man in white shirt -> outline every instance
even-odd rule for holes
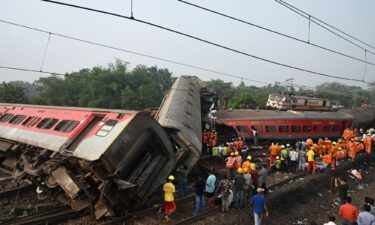
[[[324,224],[325,225],[336,225],[335,220],[335,215],[330,215],[328,216],[329,222]]]
[[[357,224],[360,225],[375,225],[375,217],[374,215],[370,213],[371,207],[369,204],[365,204],[364,207],[364,211],[360,213],[359,214],[357,220]]]

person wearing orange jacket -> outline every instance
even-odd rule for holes
[[[350,129],[348,128],[346,128],[343,133],[343,136],[342,136],[345,142],[346,141],[350,139]]]
[[[332,142],[332,146],[331,150],[329,154],[330,154],[331,162],[331,166],[334,170],[336,168],[337,164],[337,152],[339,147],[336,142]]]
[[[248,156],[247,157],[246,161],[242,163],[242,168],[245,169],[246,167],[247,171],[250,171],[251,169],[251,161],[252,157],[250,155]]]
[[[352,161],[354,161],[356,154],[357,150],[357,146],[355,140],[351,139],[353,140],[349,141],[348,148],[349,146],[349,156],[351,157]]]
[[[207,144],[207,139],[208,139],[207,135],[207,131],[205,130],[203,130],[202,135],[202,142],[205,147]]]
[[[274,163],[276,159],[276,157],[278,154],[278,147],[279,149],[278,143],[274,144],[275,143],[272,143],[269,149],[270,151],[270,169],[271,167]]]
[[[306,146],[309,147],[310,147],[314,144],[312,139],[311,138],[307,138],[306,142]]]
[[[324,154],[329,154],[331,150],[331,146],[332,148],[331,143],[332,143],[331,140],[327,139],[329,138],[327,136],[324,141]]]
[[[372,149],[372,138],[370,134],[367,134],[367,135],[364,142],[365,144],[365,146],[366,152],[370,154]]]
[[[235,161],[234,165],[235,169],[241,168],[242,164],[242,157],[240,156],[238,151],[236,151],[235,154]]]
[[[235,160],[236,160],[234,152],[231,152],[229,157],[227,157],[226,162],[226,167],[228,179],[230,180],[234,178],[235,164]]]

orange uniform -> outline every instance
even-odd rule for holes
[[[313,140],[310,138],[309,137],[306,141],[306,145],[308,146],[312,146],[313,144]]]
[[[249,172],[251,169],[251,162],[248,160],[246,160],[246,161],[242,163],[242,167],[243,169],[247,168]]]
[[[365,144],[366,152],[371,153],[372,145],[372,139],[370,135],[367,135],[365,139],[365,143],[364,141]]]

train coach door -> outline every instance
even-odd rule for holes
[[[94,128],[104,117],[104,115],[98,114],[97,115],[93,114],[94,118],[80,129],[81,130],[77,131],[79,134],[73,138],[73,140],[67,145],[66,150],[72,152],[76,149],[76,148],[83,140]]]

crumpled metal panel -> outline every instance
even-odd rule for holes
[[[197,149],[201,152],[202,143],[201,142],[201,109],[200,92],[203,82],[196,77],[192,76],[180,76],[173,85],[169,94],[165,97],[158,113],[155,117],[156,119],[163,127],[176,129],[185,134],[194,146]]]
[[[71,199],[74,199],[77,195],[79,193],[80,189],[73,179],[70,176],[67,172],[65,168],[66,167],[60,167],[58,168],[52,172],[52,174],[54,178],[59,185],[68,195]]]

